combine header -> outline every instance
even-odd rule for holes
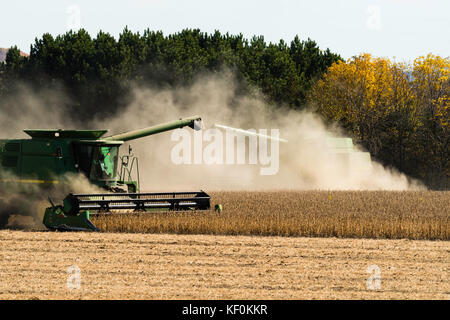
[[[43,222],[50,230],[74,230],[85,231],[90,230],[97,231],[97,229],[88,218],[92,215],[109,215],[114,214],[129,213],[129,209],[135,212],[142,212],[154,210],[158,211],[165,210],[177,211],[186,210],[210,210],[210,196],[204,192],[199,192],[148,193],[115,193],[93,194],[69,194],[64,200],[62,206],[55,206],[50,199],[52,206],[46,209]]]
[[[129,151],[128,155],[119,156],[119,148],[124,142],[167,131],[188,126],[196,130],[201,129],[201,117],[192,117],[133,131],[102,138],[108,130],[24,130],[32,139],[0,140],[0,184],[6,188],[29,185],[40,185],[43,189],[58,188],[61,183],[70,187],[71,181],[67,179],[69,173],[84,174],[91,183],[105,189],[105,193],[85,194],[70,194],[64,198],[63,205],[55,205],[49,197],[51,205],[45,212],[43,222],[46,227],[53,230],[98,230],[89,219],[89,215],[102,214],[117,214],[127,210],[137,211],[174,210],[210,210],[210,196],[203,191],[194,192],[140,193],[139,168],[138,159]],[[121,167],[118,171],[119,158]]]

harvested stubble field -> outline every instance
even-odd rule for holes
[[[449,222],[450,192],[304,192],[212,192],[212,203],[223,203],[224,212],[147,213],[138,215],[94,218],[95,224],[106,232],[94,233],[71,233],[0,230],[0,299],[279,299],[450,299],[449,267],[450,263]],[[381,287],[375,291],[367,287],[368,267],[376,264],[380,271]],[[81,270],[81,285],[79,289],[69,289],[67,268],[75,265]],[[385,238],[381,239],[353,239],[349,238]]]
[[[196,235],[140,234],[33,232],[2,230],[0,234],[0,299],[450,299],[449,267],[450,257],[450,243],[445,241],[351,239],[321,238]],[[367,280],[372,275],[367,272],[370,265],[379,266],[381,283],[379,289],[373,290],[367,286]],[[66,283],[74,284],[72,274],[67,272],[72,265],[80,269],[80,287],[70,289]]]
[[[402,192],[380,191],[295,191],[252,192],[212,192],[211,204],[222,203],[224,211],[220,213],[208,212],[174,212],[92,217],[93,223],[103,231],[110,232],[160,233],[226,235],[285,236],[359,238],[450,240],[450,192],[412,191]]]

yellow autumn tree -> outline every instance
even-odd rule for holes
[[[449,107],[450,101],[450,82],[449,78],[450,74],[450,58],[444,58],[430,54],[425,57],[419,57],[414,62],[413,76],[414,80],[415,91],[417,95],[416,100],[422,112],[427,113],[432,119],[432,121],[437,121],[438,125],[448,129],[449,125],[450,111]]]
[[[450,166],[450,133],[449,129],[450,115],[450,58],[444,58],[431,54],[415,59],[412,73],[415,96],[415,101],[417,109],[421,116],[422,124],[420,128],[418,137],[421,147],[420,151],[429,154],[425,165],[429,167],[430,175],[429,179],[440,183],[443,188],[449,188]]]
[[[389,145],[401,143],[414,131],[418,124],[413,102],[413,94],[408,81],[407,65],[397,63],[393,63],[389,59],[375,58],[368,54],[362,54],[346,61],[333,64],[323,78],[316,83],[311,92],[310,101],[319,113],[329,120],[338,122],[345,128],[351,131],[369,150],[372,154],[376,156]],[[389,135],[389,140],[394,139],[398,141],[386,143],[387,135]],[[390,154],[385,157],[390,158],[394,157],[394,151]],[[399,157],[404,159],[404,153]],[[399,159],[400,164],[404,161]]]
[[[394,166],[405,172],[427,180],[429,172],[433,171],[443,179],[445,184],[448,179],[449,97],[449,59],[431,55],[416,59],[413,65],[393,62],[388,59],[374,57],[366,53],[347,60],[334,63],[317,83],[313,87],[309,96],[309,101],[313,108],[329,121],[337,122],[349,131],[377,158],[386,164]],[[432,139],[433,143],[427,143],[425,139]]]

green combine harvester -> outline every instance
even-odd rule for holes
[[[49,197],[51,205],[45,211],[43,222],[46,227],[52,230],[97,230],[88,217],[94,214],[112,214],[116,211],[130,210],[137,211],[160,210],[210,210],[210,196],[203,191],[193,192],[140,193],[139,168],[138,159],[129,151],[128,155],[119,156],[119,148],[124,142],[188,126],[195,130],[201,130],[201,117],[192,117],[133,131],[105,137],[107,130],[24,130],[32,139],[0,140],[0,185],[7,190],[18,189],[27,191],[27,186],[39,186],[40,190],[60,189],[62,184],[71,184],[66,178],[72,174],[83,174],[92,184],[104,189],[105,193],[85,194],[68,194],[61,205],[55,205]],[[134,180],[131,176],[138,176]]]

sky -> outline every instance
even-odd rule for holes
[[[450,56],[450,0],[316,0],[312,1],[288,0],[229,0],[225,1],[203,0],[129,0],[125,1],[109,0],[53,0],[43,0],[37,1],[24,0],[20,1],[4,1],[0,6],[0,47],[18,46],[22,51],[29,52],[31,44],[47,32],[55,36],[71,29],[85,28],[94,38],[100,29],[117,37],[126,25],[130,30],[142,32],[146,29],[160,30],[167,34],[178,32],[185,28],[198,28],[205,32],[219,31],[224,33],[241,34],[250,39],[253,35],[263,35],[267,42],[277,42],[282,39],[289,43],[297,34],[302,41],[310,38],[318,43],[319,47],[323,49],[327,48],[347,59],[363,52],[404,62],[410,62],[416,58],[431,52],[444,57]]]

